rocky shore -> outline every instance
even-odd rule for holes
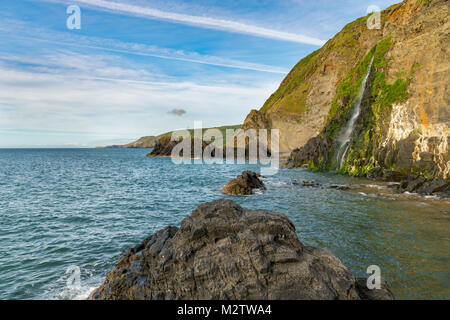
[[[286,216],[280,213],[257,210],[247,210],[230,200],[219,200],[202,204],[183,220],[180,227],[169,226],[148,237],[140,244],[123,252],[118,262],[108,274],[102,285],[91,293],[90,299],[239,299],[393,299],[393,295],[383,281],[381,289],[367,290],[366,279],[357,279],[331,252],[302,244],[298,238],[293,224]]]
[[[416,193],[424,196],[428,195],[432,195],[436,196],[440,198],[450,198],[450,179],[427,179],[422,176],[417,176],[411,175],[406,178],[401,180],[398,184],[394,184],[390,186],[395,192],[403,192]]]

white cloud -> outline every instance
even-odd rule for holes
[[[77,48],[95,49],[115,53],[122,53],[140,56],[144,56],[209,65],[230,68],[257,71],[280,74],[287,74],[288,70],[278,67],[215,56],[198,54],[200,53],[159,47],[154,45],[150,45],[88,36],[82,36],[53,31],[49,31],[17,20],[10,20],[0,21],[0,31],[10,34],[9,38],[29,42],[38,42],[50,44],[55,44],[59,46]]]
[[[0,127],[4,130],[42,131],[45,133],[24,135],[29,143],[40,144],[49,144],[80,143],[95,146],[92,141],[97,141],[102,137],[120,139],[161,133],[172,129],[192,126],[193,120],[202,120],[205,125],[214,125],[233,124],[242,122],[249,109],[259,107],[270,92],[276,88],[277,83],[259,83],[252,87],[235,85],[200,85],[190,81],[164,81],[133,79],[120,79],[99,75],[104,57],[91,56],[89,61],[74,58],[68,52],[66,57],[62,54],[32,60],[36,63],[42,63],[46,60],[52,64],[52,73],[31,70],[13,69],[8,65],[0,64]],[[188,107],[190,112],[181,117],[174,117],[166,112],[178,104]],[[78,68],[76,73],[56,72],[65,66],[74,64]],[[0,146],[9,144],[8,135],[0,134]],[[133,70],[122,69],[115,75],[132,74]],[[99,69],[89,69],[91,63],[99,63]],[[56,130],[62,134],[53,134]],[[62,61],[59,66],[56,61]]]
[[[183,24],[193,25],[209,29],[222,30],[235,33],[246,34],[267,38],[314,45],[321,46],[326,42],[324,40],[304,35],[280,31],[231,20],[202,16],[197,16],[185,14],[164,11],[157,9],[133,5],[124,3],[99,0],[76,0],[78,2],[98,8],[154,19],[161,19]]]

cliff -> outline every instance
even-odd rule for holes
[[[155,146],[156,140],[159,138],[156,136],[144,136],[133,142],[123,145],[111,145],[103,147],[96,147],[99,148],[152,148]]]
[[[154,148],[158,140],[164,137],[170,137],[174,131],[170,131],[157,136],[146,136],[142,137],[135,141],[124,145],[113,145],[102,147],[96,147],[99,148]],[[229,126],[206,128],[202,130],[215,129],[219,129],[222,133],[224,137],[226,129],[237,129],[241,128],[241,125],[233,125]],[[191,135],[194,130],[190,129]]]
[[[202,204],[182,221],[180,228],[169,226],[148,237],[140,244],[125,251],[99,288],[91,292],[90,299],[97,300],[121,300],[128,299],[169,300],[228,299],[239,300],[246,299],[341,299],[345,300],[368,299],[393,299],[393,296],[383,280],[380,289],[368,290],[365,279],[357,278],[329,251],[303,245],[298,238],[293,224],[284,214],[259,210],[246,210],[230,200],[218,200],[213,202]]]
[[[280,128],[280,151],[293,151],[287,166],[293,167],[306,165],[318,169],[337,169],[341,172],[361,176],[376,172],[393,171],[405,176],[413,174],[432,179],[449,179],[450,161],[448,151],[450,113],[448,88],[449,83],[450,49],[448,10],[449,2],[442,0],[421,1],[407,0],[381,12],[381,29],[371,29],[367,27],[368,15],[347,25],[321,48],[301,60],[285,78],[276,92],[268,99],[260,110],[252,110],[243,124],[243,128]],[[355,113],[355,105],[361,93],[360,113],[356,118],[345,149],[341,150],[343,133],[349,126],[350,120]],[[366,75],[368,80],[363,91],[361,86]],[[339,161],[339,152],[344,155]]]

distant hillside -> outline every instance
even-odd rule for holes
[[[135,141],[127,144],[121,145],[113,145],[102,147],[97,148],[153,148],[157,140],[162,137],[166,136],[170,136],[175,131],[170,131],[157,136],[146,136],[142,137]],[[225,138],[227,128],[228,129],[233,129],[235,130],[241,128],[241,125],[232,125],[228,126],[214,127],[209,128],[205,128],[202,130],[215,129],[219,129]],[[193,136],[193,129],[187,129]]]

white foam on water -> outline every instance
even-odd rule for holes
[[[74,296],[75,297],[71,300],[87,300],[89,296],[96,288],[97,287],[86,287],[83,291]]]
[[[84,286],[82,286],[78,288],[65,288],[54,296],[49,298],[51,299],[62,300],[87,300],[92,291],[96,289],[96,287]]]

